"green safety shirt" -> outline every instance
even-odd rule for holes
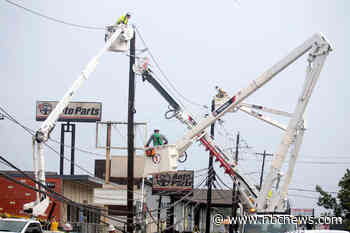
[[[164,144],[168,144],[168,141],[165,136],[159,133],[153,133],[149,139],[148,140],[145,146],[148,147],[151,142],[153,142],[153,146],[163,145]]]
[[[128,22],[128,17],[125,15],[127,14],[123,15],[118,19],[118,20],[116,24],[118,24],[122,23],[126,25]]]
[[[154,135],[154,140],[153,143],[154,141],[154,146],[161,145],[163,144],[163,141],[160,134],[158,133],[154,133],[153,137]]]

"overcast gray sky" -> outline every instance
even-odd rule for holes
[[[350,165],[350,155],[348,148],[349,129],[346,120],[350,118],[346,100],[349,96],[347,76],[349,76],[350,68],[345,65],[345,56],[349,57],[349,46],[345,47],[345,37],[349,37],[349,17],[345,13],[350,6],[347,0],[305,0],[282,1],[274,0],[258,1],[254,0],[228,1],[74,1],[24,1],[14,0],[14,2],[52,17],[72,23],[100,27],[114,23],[120,15],[128,11],[133,12],[132,23],[137,25],[150,50],[178,92],[193,102],[209,106],[216,85],[234,94],[286,55],[290,51],[317,32],[322,32],[334,47],[334,51],[329,55],[306,112],[307,129],[291,188],[313,189],[319,183],[326,191],[337,191],[337,183]],[[82,29],[54,22],[31,14],[2,0],[0,6],[0,18],[3,24],[0,42],[0,74],[1,78],[0,93],[1,105],[19,121],[36,131],[41,123],[35,121],[35,100],[59,100],[67,90],[87,63],[103,45],[104,31]],[[123,121],[127,119],[128,73],[128,58],[124,55],[108,52],[100,61],[96,71],[74,97],[75,101],[103,101],[103,120]],[[280,131],[241,113],[235,113],[224,116],[226,130],[235,133],[240,131],[241,137],[253,148],[241,153],[242,165],[247,172],[260,172],[261,159],[254,156],[254,152],[261,152],[266,149],[269,153],[274,153],[282,135]],[[292,112],[302,86],[305,75],[306,57],[302,58],[249,98],[246,102],[264,105]],[[165,120],[163,115],[167,108],[167,104],[152,87],[138,78],[136,82],[136,121],[149,123],[149,129],[158,128],[174,143],[187,131],[175,120]],[[24,170],[32,170],[31,138],[24,130],[7,120],[0,122],[0,153]],[[76,146],[100,153],[105,152],[94,148],[95,124],[78,124]],[[188,151],[190,158],[179,168],[196,169],[207,167],[208,155],[197,145],[193,145]],[[315,207],[317,193],[290,191],[295,204],[299,208]],[[93,161],[97,156],[76,152],[77,163],[93,172]],[[47,171],[58,171],[60,157],[45,149]],[[188,110],[194,113],[199,120],[207,111],[182,100]],[[226,145],[221,127],[217,127],[217,140]],[[60,131],[57,126],[51,137],[58,140]],[[146,48],[138,37],[137,48]],[[258,181],[258,174],[252,174],[252,179]],[[308,196],[315,198],[296,197],[292,194]],[[219,173],[230,184],[230,179]],[[310,165],[301,161],[314,161]],[[123,154],[115,150],[112,154]],[[333,162],[326,165],[319,162]],[[52,144],[58,150],[60,146]]]

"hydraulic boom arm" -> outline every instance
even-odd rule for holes
[[[279,73],[291,64],[300,57],[313,48],[316,50],[323,48],[322,51],[324,50],[327,55],[330,50],[330,45],[321,34],[316,34],[309,39],[290,53],[287,56],[265,72],[258,78],[250,83],[249,86],[239,91],[230,99],[213,112],[210,116],[206,118],[201,120],[198,125],[188,132],[177,144],[179,150],[183,150],[183,148],[188,148],[191,144],[193,139],[202,131],[218,119],[228,111],[233,108],[237,106],[244,100],[264,85]]]
[[[123,26],[117,27],[115,31],[109,39],[104,46],[98,53],[95,57],[93,57],[78,77],[70,88],[59,102],[53,111],[49,115],[38,130],[35,135],[33,139],[33,153],[34,167],[35,179],[44,184],[45,186],[45,168],[43,147],[46,141],[49,139],[50,133],[53,129],[57,120],[58,120],[59,116],[72,99],[75,93],[82,85],[86,81],[90,75],[95,69],[101,56],[107,51],[108,51],[113,44],[117,39],[127,28]],[[30,213],[35,216],[43,215],[45,212],[49,204],[49,199],[47,195],[41,194],[37,194],[37,200],[24,205],[24,210]],[[35,151],[35,143],[37,143],[37,151]],[[41,190],[41,186],[37,188]]]
[[[237,177],[239,181],[240,193],[241,200],[246,207],[257,207],[257,211],[266,211],[285,210],[285,205],[284,200],[286,195],[302,140],[303,132],[303,114],[319,75],[326,57],[331,50],[331,46],[321,34],[316,34],[291,52],[287,56],[265,72],[258,78],[250,83],[249,86],[237,92],[237,94],[231,97],[210,115],[197,123],[189,114],[183,111],[179,106],[154,79],[150,78],[150,72],[146,68],[142,70],[144,79],[148,80],[162,95],[176,111],[176,117],[181,121],[186,124],[189,130],[182,139],[176,143],[176,148],[178,155],[182,155],[194,141],[198,141],[215,156],[216,160],[220,162],[220,167],[224,167],[226,173],[228,173],[232,178]],[[207,127],[227,113],[235,108],[240,108],[251,115],[277,127],[285,131],[285,135],[277,151],[269,174],[259,194],[253,185],[247,179],[242,176],[239,166],[235,166],[232,159],[223,152],[215,143],[213,139],[209,137],[205,131]],[[302,94],[299,100],[296,108],[293,114],[267,108],[263,109],[259,106],[253,106],[245,105],[241,102],[260,88],[288,66],[307,52],[309,52],[307,75]],[[292,153],[292,159],[289,164],[289,168],[285,182],[282,187],[282,192],[275,194],[271,201],[267,200],[268,194],[271,189],[273,182],[280,179],[280,170],[286,154],[294,138],[297,141]],[[287,127],[281,125],[252,111],[250,108],[255,108],[280,115],[291,117]]]

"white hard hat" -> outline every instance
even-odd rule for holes
[[[115,231],[115,227],[113,225],[109,225],[108,230],[108,232],[113,231]]]

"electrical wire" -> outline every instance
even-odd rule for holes
[[[9,0],[4,0],[7,2],[12,5],[28,12],[35,15],[46,19],[54,22],[59,23],[70,26],[83,29],[96,30],[105,30],[105,28],[103,27],[89,26],[73,23],[72,23],[65,21],[49,16],[43,14],[37,11],[32,10],[17,3],[13,2]],[[148,52],[150,55],[153,61],[154,62],[164,78],[166,79],[171,86],[184,100],[193,105],[205,108],[209,108],[205,105],[202,105],[190,100],[181,94],[174,86],[167,77],[155,59],[152,53],[148,50]],[[147,45],[140,32],[139,33],[139,29],[135,26],[136,31],[142,42],[147,48]]]
[[[194,202],[201,200],[207,200],[205,199],[198,199],[192,200],[194,199],[188,199],[188,202],[184,204],[183,208],[184,206],[184,208],[190,204],[191,202],[196,201]],[[222,197],[219,199],[211,199],[214,200],[218,200],[225,199],[225,197],[224,197],[220,194],[218,192],[219,197],[220,196]],[[209,176],[208,177],[207,176],[199,186],[200,188],[200,185],[204,183],[204,181],[208,180]],[[176,202],[178,202],[183,200],[187,198],[182,198],[178,201]],[[175,214],[171,214],[169,215],[168,216],[168,217],[173,215]],[[199,191],[205,191],[203,190],[196,190]],[[197,203],[200,204],[200,202]],[[224,190],[219,190],[222,191]],[[173,224],[176,225],[178,224]],[[174,206],[173,204],[172,206]],[[193,192],[194,194],[194,191]]]
[[[168,209],[174,206],[178,203],[185,199],[185,198],[190,195],[187,194],[186,196],[178,200],[171,205],[170,204],[169,208],[163,208],[159,209],[160,210],[164,209]],[[194,201],[192,199],[188,199],[188,200],[184,206],[183,206],[184,208],[190,204],[190,203]],[[198,188],[206,181],[208,177],[206,177],[201,183],[198,187]],[[171,216],[175,215],[175,213],[171,213],[173,214],[167,215],[167,217],[171,217]],[[154,222],[150,221],[147,225],[154,223]],[[199,201],[196,206],[201,203]],[[178,224],[178,223],[175,224],[171,226],[174,226]],[[191,193],[192,195],[194,191],[192,191]],[[202,190],[197,190],[200,191],[204,191]],[[158,212],[158,208],[157,210]]]
[[[314,190],[307,189],[297,188],[288,188],[288,190],[298,191],[305,192],[310,192],[319,193],[318,191]],[[332,194],[336,194],[339,192],[334,192],[324,191],[324,192]]]
[[[9,116],[8,119],[13,122],[20,126],[28,133],[32,136],[35,136],[34,130],[31,129],[25,126],[18,121],[8,113],[0,106],[0,110],[4,112],[7,115],[5,116]],[[105,184],[105,181],[102,179],[98,177],[97,177],[92,173],[83,167],[74,162],[74,163],[69,159],[66,156],[62,155],[63,159],[67,161],[71,164],[90,175],[104,184]],[[47,147],[60,157],[61,157],[61,154],[49,144],[46,142],[44,142],[44,145]],[[123,190],[125,190],[118,185],[119,184],[113,184],[115,183],[111,182],[109,184],[117,188],[118,189]],[[134,191],[128,190],[128,192],[136,192]],[[60,142],[59,144],[61,144]]]
[[[0,175],[9,180],[15,183],[25,187],[32,190],[49,196],[59,201],[68,203],[73,206],[78,207],[89,210],[90,212],[94,212],[112,220],[122,223],[127,224],[127,223],[122,221],[118,219],[117,218],[102,214],[101,213],[100,211],[96,211],[96,209],[91,207],[92,206],[88,206],[78,203],[77,203],[63,196],[64,197],[62,197],[46,187],[49,191],[50,192],[46,192],[42,190],[38,189],[26,184],[21,182],[1,171],[0,170]],[[41,184],[39,181],[38,184]],[[121,228],[120,230],[121,230],[124,232]]]
[[[230,187],[224,182],[223,181],[220,177],[221,176],[216,175],[216,177],[219,181],[220,183],[221,181],[221,185],[222,184],[227,188],[232,191],[232,187]]]
[[[95,155],[95,156],[104,157],[105,159],[106,155],[105,154],[97,153],[90,151],[86,149],[82,149],[81,147],[74,146],[73,148],[73,146],[62,143],[56,139],[54,139],[50,137],[48,140],[58,144],[61,145],[62,145],[66,148],[74,149],[74,150],[82,152],[86,154]]]
[[[4,0],[7,2],[12,5],[28,12],[37,16],[39,16],[48,20],[53,21],[57,23],[59,23],[70,26],[83,29],[96,30],[105,30],[105,28],[103,27],[88,26],[79,24],[72,23],[65,21],[49,16],[43,14],[39,12],[25,7],[17,3],[13,2],[9,0]]]
[[[193,193],[196,188],[195,188],[190,192],[189,192],[180,199],[174,202],[173,204],[166,207],[160,208],[158,208],[150,210],[150,212],[153,212],[164,209],[168,209],[180,202],[188,197],[193,194]],[[201,181],[200,181],[199,185],[196,187],[199,188],[208,178],[208,176],[207,176]],[[183,191],[179,191],[177,192],[174,193],[179,193],[183,194]],[[169,195],[173,195],[173,193],[169,193]]]
[[[187,216],[183,216],[185,217],[181,218],[176,222],[172,225],[171,225],[164,230],[165,231],[166,231],[172,228],[175,228],[175,226],[181,223]],[[201,202],[197,202],[195,206],[191,207],[195,209]],[[184,204],[184,208],[189,205],[190,202],[188,202],[185,206]],[[206,190],[199,190],[199,192],[204,191]]]
[[[292,194],[288,194],[288,196],[301,197],[301,198],[312,199],[316,199],[317,201],[318,197],[307,196],[303,195]]]
[[[0,105],[0,109],[3,113],[2,116],[11,121],[17,124],[25,130],[25,131],[33,136],[35,132],[35,131],[25,126],[18,121],[10,114],[2,107]]]
[[[168,195],[175,195],[183,192],[181,191],[177,191],[175,192],[167,192]],[[188,194],[184,197],[178,201],[178,202],[184,199],[185,198],[193,193],[190,193]],[[198,172],[203,172],[207,169],[205,168],[203,169],[198,170]],[[153,209],[155,210],[149,211],[151,212],[158,211],[158,209]],[[171,206],[169,206],[167,207],[162,209],[166,209],[171,208]],[[162,191],[158,193],[161,194],[167,191]],[[38,182],[34,180],[30,177],[29,178],[32,179],[34,183]],[[175,203],[173,204],[175,205],[177,204],[177,202]],[[2,157],[3,156],[0,156],[0,160]],[[201,185],[203,182],[200,184]],[[15,168],[14,166],[13,168]],[[203,174],[202,176],[204,176]],[[135,192],[134,190],[133,192]],[[121,212],[120,210],[119,212]],[[103,212],[103,209],[102,210]]]
[[[90,172],[86,169],[79,165],[75,163],[72,163],[72,161],[63,155],[64,160],[68,161],[71,165],[72,164],[81,170],[85,172],[95,178],[101,182],[105,183],[105,181],[104,180],[100,178],[95,176],[94,174]],[[21,126],[25,129],[29,129],[29,131],[27,130],[25,130],[33,136],[36,134],[32,133],[31,132],[31,131],[34,132],[34,130],[32,130],[27,127],[26,127],[22,124],[16,120],[14,119],[16,118],[11,117],[15,123],[20,125]],[[50,145],[47,142],[43,144],[45,145],[56,154],[61,157],[60,153],[56,150]],[[115,184],[111,182],[108,184],[110,184],[118,188],[119,189],[124,190],[116,184]],[[5,110],[1,108],[2,111],[9,115]],[[135,194],[135,191],[131,190],[126,190],[129,192],[134,192]],[[204,169],[200,169],[199,171],[203,170]],[[180,190],[179,192],[181,192]]]
[[[149,48],[147,52],[149,53],[149,54],[154,63],[155,64],[162,75],[167,81],[174,91],[187,102],[193,105],[203,108],[208,109],[208,106],[196,103],[196,102],[190,100],[181,94],[175,87],[171,82],[165,73],[161,68],[159,64],[158,63]],[[140,38],[145,47],[148,48],[147,44],[141,34],[140,31],[136,25],[135,24],[135,28],[136,32]]]
[[[100,178],[95,176],[94,174],[90,172],[86,169],[79,165],[75,163],[73,163],[73,165],[95,178],[101,182],[105,183],[105,181],[104,180]],[[15,119],[15,118],[11,116],[11,118],[15,123],[20,125],[23,128],[29,133],[33,136],[35,134],[30,132],[34,132],[34,130],[32,130],[27,127],[26,127]],[[44,143],[44,146],[45,145],[59,156],[61,157],[60,153],[47,143]],[[118,185],[111,182],[108,184],[110,184],[121,190],[124,190]],[[63,155],[64,160],[68,161],[71,165],[72,163],[72,161]],[[1,110],[10,116],[2,107]],[[126,190],[129,192],[134,192],[135,194],[135,191],[131,190]],[[200,171],[203,169],[199,170]],[[60,142],[59,144],[61,144]]]
[[[36,180],[10,162],[2,156],[0,154],[0,162],[13,169],[14,169],[25,177],[29,179],[39,186],[40,188],[44,188],[46,191],[65,199],[72,201],[64,196],[63,194],[55,192],[53,189],[48,188],[45,184],[41,182]],[[129,213],[129,211],[116,210],[112,210],[112,212],[117,213]],[[97,209],[102,211],[106,211],[105,209],[96,207],[88,207],[90,208]],[[82,204],[81,204],[83,206],[87,206]],[[78,204],[80,204],[79,202]]]
[[[172,205],[162,208],[158,209],[160,208],[153,209],[149,212],[152,212],[164,209],[168,209],[172,207],[173,206],[174,206],[181,201],[185,199],[191,195],[193,194],[193,190],[201,186],[208,177],[207,176],[204,180],[200,181],[200,183],[197,187],[193,187],[195,188],[190,192],[189,192],[180,199],[172,204]],[[164,191],[163,194],[166,193],[167,195],[182,194],[183,194],[183,191],[170,192]],[[162,193],[163,192],[159,192],[158,195],[161,195]]]
[[[35,134],[35,130],[31,129],[18,121],[2,107],[0,105],[0,110],[4,113],[3,116],[7,119],[20,126],[21,127],[28,133],[32,136],[36,135]],[[67,148],[73,148],[78,151],[93,155],[106,157],[104,156],[106,155],[89,151],[85,149],[82,149],[76,146],[74,147],[62,143],[59,141],[52,138],[47,139],[60,145],[64,144],[63,145]]]

